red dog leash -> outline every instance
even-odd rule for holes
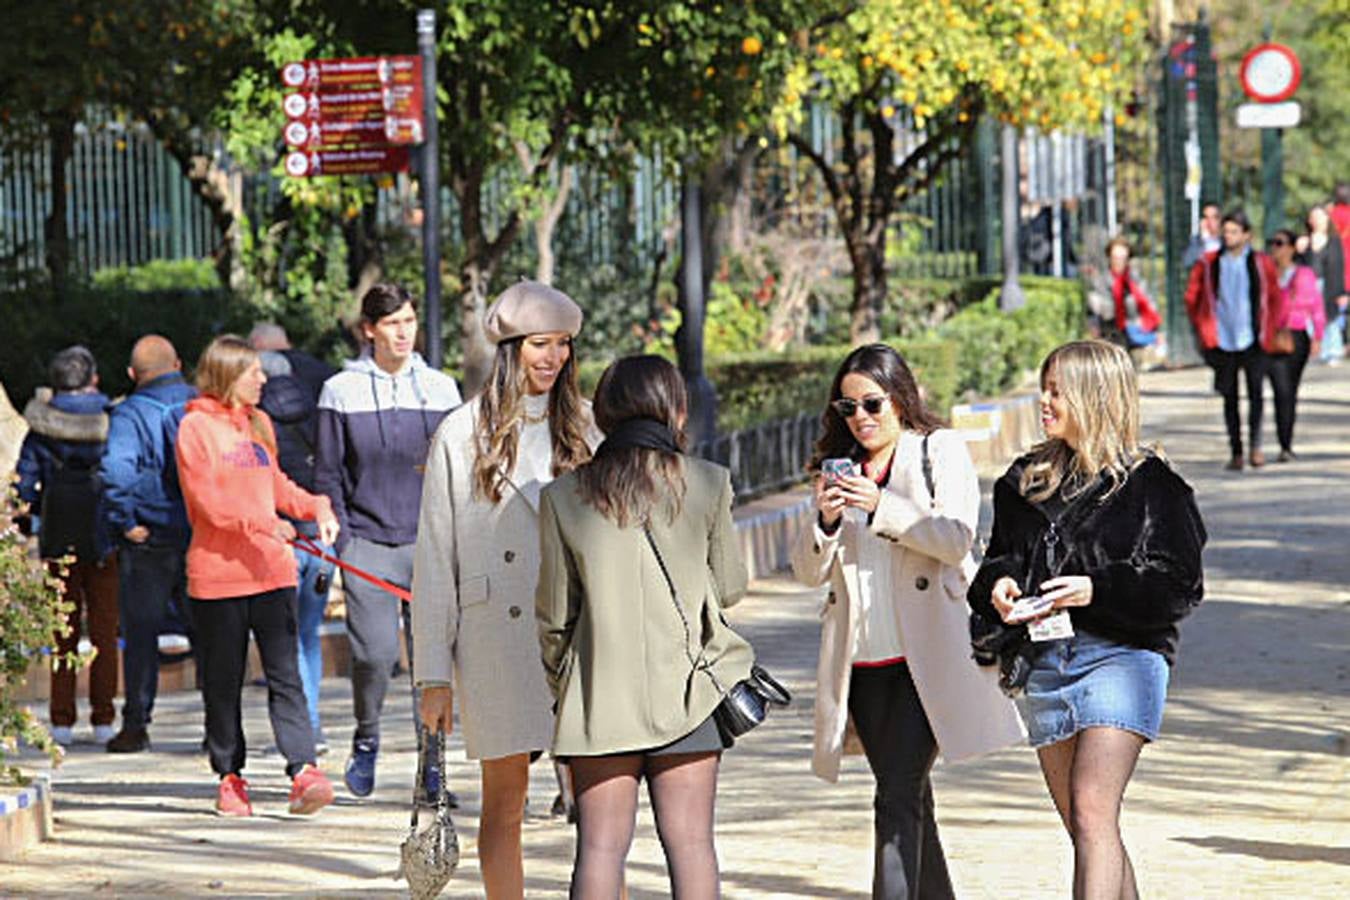
[[[335,565],[343,570],[376,586],[394,595],[405,602],[410,602],[412,598],[411,591],[393,584],[375,575],[343,561],[325,552],[322,547],[311,538],[304,535],[297,535],[296,539],[289,542],[292,546]]]

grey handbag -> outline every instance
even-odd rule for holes
[[[424,782],[426,754],[419,752],[417,773],[414,785],[414,801],[409,835],[400,846],[400,867],[394,878],[407,880],[412,900],[431,900],[441,894],[457,867],[460,855],[458,839],[450,814],[450,800],[446,784],[445,743],[444,733],[440,732],[432,738],[438,747],[441,778],[436,804],[435,820],[423,830],[418,830],[420,805],[417,795]]]

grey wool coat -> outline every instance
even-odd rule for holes
[[[472,484],[475,432],[479,403],[475,398],[446,417],[433,438],[425,473],[414,565],[412,613],[414,644],[414,680],[418,684],[453,684],[468,758],[491,759],[548,749],[553,731],[552,702],[540,664],[532,608],[539,568],[537,491],[526,490],[510,474],[502,500],[497,505],[474,495]],[[592,425],[588,439],[593,446],[600,436]]]
[[[691,632],[688,637],[667,583],[641,527],[620,528],[584,501],[578,492],[575,472],[561,477],[544,489],[540,511],[541,568],[536,600],[539,642],[545,674],[558,706],[553,752],[562,756],[634,752],[661,746],[688,734],[710,716],[726,689],[748,676],[754,657],[749,644],[728,627],[722,611],[744,596],[748,579],[731,520],[732,491],[728,471],[709,462],[685,457],[686,494],[676,519],[657,514],[650,529],[675,585],[675,591]],[[698,660],[700,651],[709,671],[694,671],[688,655]]]

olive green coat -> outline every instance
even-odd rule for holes
[[[748,583],[731,516],[732,488],[727,470],[701,460],[685,458],[687,489],[681,511],[672,524],[666,516],[656,516],[651,531],[673,580],[680,605],[692,633],[688,637],[660,566],[640,526],[622,529],[584,502],[578,493],[575,472],[561,477],[544,489],[540,507],[541,567],[535,601],[544,672],[558,706],[553,751],[557,755],[593,755],[638,751],[660,746],[686,735],[706,719],[721,700],[722,691],[747,676],[754,657],[750,645],[727,626],[722,610],[741,599]],[[698,660],[700,649],[709,671],[693,671],[689,655]]]

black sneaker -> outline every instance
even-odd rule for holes
[[[144,728],[138,729],[129,729],[125,727],[106,743],[106,751],[112,753],[133,753],[147,751],[150,747],[148,733]]]

